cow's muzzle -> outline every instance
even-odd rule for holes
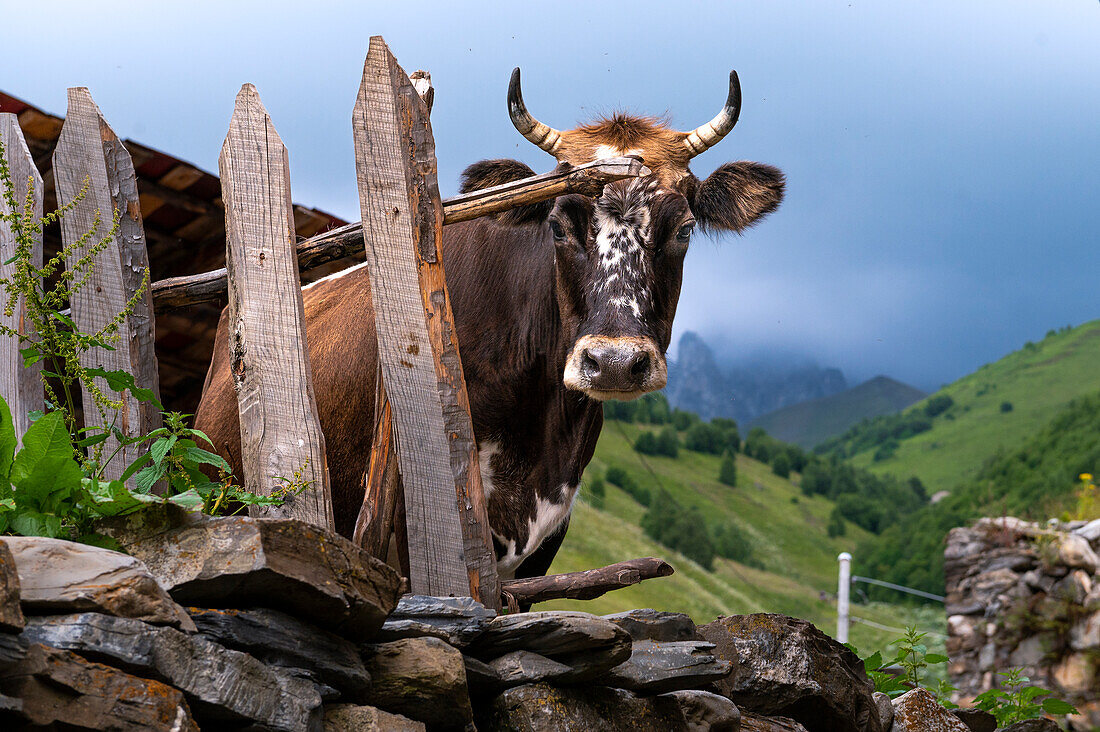
[[[599,400],[632,400],[646,393],[661,389],[667,384],[667,364],[665,358],[652,339],[641,337],[614,337],[589,335],[581,337],[574,346],[565,367],[564,384],[568,388],[585,392],[589,397]]]

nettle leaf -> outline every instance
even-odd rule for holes
[[[73,446],[61,412],[50,412],[29,427],[23,438],[23,447],[15,457],[11,467],[10,476],[11,483],[19,489],[21,500],[24,496],[43,505],[52,494],[73,492],[79,489],[83,477],[82,472],[74,457]]]
[[[153,460],[156,465],[160,465],[165,457],[178,440],[177,435],[169,435],[171,436],[159,438],[152,446],[150,450]]]
[[[124,472],[120,478],[123,482],[127,481],[147,463],[152,459],[152,455],[149,453],[144,453],[131,463]]]
[[[949,658],[947,656],[940,654],[927,654],[924,660],[928,663],[936,664],[949,662]]]
[[[883,665],[883,661],[881,651],[876,651],[873,655],[864,660],[865,669],[869,671],[880,669]]]
[[[147,493],[151,490],[154,484],[163,477],[169,464],[163,462],[159,465],[155,464],[150,465],[143,469],[134,476],[135,486],[142,492]]]
[[[197,429],[192,428],[187,431],[190,435],[200,437],[212,447],[215,445],[210,438],[202,431]]]
[[[132,513],[151,503],[160,502],[160,497],[139,493],[133,493],[127,489],[124,483],[118,480],[105,482],[87,479],[83,482],[87,494],[92,500],[93,504],[92,509],[103,516],[117,516]]]
[[[203,498],[196,490],[192,489],[169,497],[166,500],[182,507],[190,511],[199,508],[203,505]]]
[[[221,456],[198,447],[188,447],[185,451],[185,459],[197,464],[205,464],[215,466],[227,472],[231,472],[230,466]]]
[[[1079,713],[1075,706],[1063,700],[1051,698],[1043,701],[1041,706],[1044,712],[1055,715],[1074,714]]]
[[[17,533],[24,536],[41,536],[55,538],[61,537],[63,531],[61,519],[57,515],[30,511],[25,511],[12,516],[11,522],[11,528]]]
[[[4,483],[3,488],[7,488],[7,479],[10,472],[17,443],[14,422],[9,408],[6,401],[0,395],[0,483]]]
[[[83,371],[89,376],[103,378],[111,389],[117,392],[129,391],[139,401],[152,403],[159,409],[163,411],[163,407],[152,390],[137,386],[133,375],[125,371],[120,370],[110,371],[100,368],[87,368]]]

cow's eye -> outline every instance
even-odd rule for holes
[[[689,223],[682,226],[677,233],[677,240],[683,243],[687,243],[690,239],[692,233],[696,224],[692,223]]]
[[[560,241],[565,239],[566,234],[563,226],[557,220],[550,220],[549,224],[551,229],[552,235],[555,241]]]

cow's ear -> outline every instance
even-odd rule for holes
[[[741,232],[778,207],[783,197],[785,185],[785,178],[781,171],[771,166],[753,162],[742,161],[722,165],[695,189],[693,211],[702,228],[709,231],[728,230]]]
[[[466,193],[491,187],[536,175],[533,170],[521,162],[509,159],[496,159],[477,162],[466,168],[462,175],[460,193]],[[552,209],[553,199],[539,203],[523,206],[496,215],[492,217],[503,224],[514,225],[545,222]]]

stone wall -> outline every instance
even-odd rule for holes
[[[0,729],[149,730],[241,729],[280,730],[675,730],[881,732],[889,727],[890,704],[875,699],[859,659],[806,622],[775,615],[729,616],[698,628],[686,615],[643,610],[601,617],[581,612],[532,612],[499,616],[468,598],[402,596],[403,578],[346,540],[295,521],[200,517],[170,509],[151,523],[104,525],[128,554],[46,538],[0,537]]]
[[[1083,714],[1071,722],[1075,729],[1091,730],[1100,727],[1100,561],[1100,521],[1044,526],[1009,517],[979,520],[970,528],[956,528],[949,533],[945,553],[945,571],[949,636],[947,643],[951,678],[965,700],[998,684],[996,673],[1020,666],[1033,684],[1048,688],[1077,706]]]

